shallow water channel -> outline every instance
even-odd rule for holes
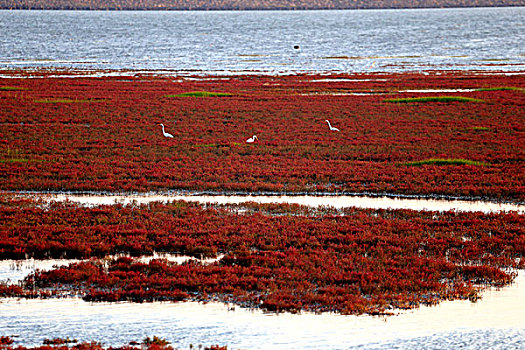
[[[69,201],[91,206],[100,205],[109,205],[117,203],[127,204],[134,203],[140,204],[158,201],[165,202],[180,200],[202,203],[229,204],[236,204],[249,202],[264,203],[280,203],[297,204],[314,207],[323,206],[328,206],[336,208],[354,207],[380,209],[404,209],[438,211],[478,211],[488,213],[492,212],[515,211],[521,214],[525,214],[525,204],[503,203],[476,200],[472,201],[462,200],[415,198],[388,196],[335,195],[203,195],[196,194],[114,195],[68,194],[50,194],[30,193],[23,196],[41,198],[48,201]]]
[[[74,338],[80,341],[99,341],[105,346],[120,346],[149,337],[157,336],[167,339],[175,348],[188,349],[192,343],[196,348],[200,343],[206,346],[213,344],[227,345],[229,349],[365,349],[399,348],[406,349],[479,348],[525,349],[525,271],[519,271],[518,276],[512,285],[499,289],[491,288],[482,293],[482,299],[474,303],[467,301],[442,302],[441,305],[400,312],[396,316],[383,317],[361,316],[344,316],[332,314],[271,314],[213,302],[205,304],[195,302],[173,303],[88,303],[76,298],[39,300],[0,299],[0,335],[15,336],[15,345],[40,345],[45,338]],[[381,208],[445,211],[451,210],[492,212],[509,211],[525,212],[525,205],[475,201],[352,196],[271,196],[149,195],[104,196],[64,194],[23,194],[22,196],[42,198],[47,201],[70,201],[85,205],[144,203],[159,201],[185,200],[194,202],[223,204],[248,202],[269,203],[291,203],[315,206]],[[36,268],[49,269],[55,264],[68,264],[67,260],[45,261],[26,260],[0,262],[0,280],[18,281]],[[184,261],[185,257],[174,257],[178,261]]]

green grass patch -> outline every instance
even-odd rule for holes
[[[476,131],[487,131],[491,129],[487,127],[477,126],[473,126],[475,127],[471,127],[470,129]]]
[[[213,143],[207,144],[195,144],[195,147],[214,148],[221,148],[235,146],[240,146],[244,144],[237,142],[232,142],[228,144],[217,144]]]
[[[466,97],[460,96],[431,96],[429,97],[405,98],[384,99],[383,102],[398,103],[408,103],[429,102],[484,102],[484,100]]]
[[[213,143],[211,144],[200,144],[194,145],[197,147],[217,147],[218,145]]]
[[[429,159],[418,161],[403,163],[403,165],[410,166],[434,165],[465,165],[484,166],[489,164],[482,162],[463,159],[447,159],[437,158]]]
[[[29,89],[21,87],[5,86],[0,86],[0,90],[9,91],[18,91],[27,90]]]
[[[223,97],[232,96],[232,94],[230,93],[215,92],[201,91],[191,91],[193,92],[188,92],[180,94],[166,95],[165,97],[173,98],[174,97]]]
[[[474,90],[477,91],[516,91],[525,92],[525,88],[511,87],[493,87],[489,88],[481,88]]]
[[[14,158],[10,159],[0,159],[0,163],[13,163],[17,162],[26,163],[30,160],[23,158]]]
[[[100,102],[105,100],[99,99],[101,100],[85,99],[69,99],[66,98],[62,99],[44,99],[34,100],[35,103],[83,103]]]

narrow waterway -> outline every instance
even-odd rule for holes
[[[163,202],[182,200],[191,202],[223,204],[236,204],[249,202],[264,203],[278,203],[297,204],[314,207],[327,206],[338,208],[353,207],[379,209],[403,209],[437,211],[477,211],[486,213],[510,211],[515,211],[521,214],[525,214],[525,204],[501,203],[486,201],[476,201],[443,199],[409,198],[385,196],[380,197],[349,195],[326,195],[322,196],[306,195],[200,195],[185,194],[137,195],[100,195],[78,194],[58,194],[30,193],[23,196],[43,199],[47,201],[69,201],[91,206],[98,205],[109,205],[117,203],[127,204],[134,203],[140,204],[158,201]]]

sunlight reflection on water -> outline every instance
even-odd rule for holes
[[[47,337],[75,338],[81,341],[101,340],[105,346],[120,346],[155,335],[169,340],[175,348],[188,348],[190,344],[222,344],[231,349],[247,348],[254,349],[369,349],[392,348],[415,349],[438,349],[450,347],[485,348],[525,348],[525,297],[525,272],[520,270],[514,284],[497,290],[493,287],[482,294],[483,298],[476,303],[465,301],[444,302],[434,307],[423,307],[386,318],[367,316],[345,316],[330,314],[270,314],[236,307],[234,311],[228,310],[230,306],[215,302],[204,304],[195,302],[175,303],[88,303],[78,299],[23,300],[0,299],[0,335],[20,335],[18,345],[39,345]],[[463,201],[351,196],[230,196],[146,195],[98,196],[88,195],[23,193],[22,197],[42,198],[46,201],[70,201],[86,205],[142,203],[182,200],[204,203],[242,203],[248,201],[263,203],[294,203],[312,206],[332,206],[338,208],[353,206],[371,208],[402,208],[420,210],[463,210],[484,212],[514,210],[525,212],[523,205]],[[51,268],[55,263],[66,264],[71,261],[65,259],[53,261],[26,261],[16,270],[16,262],[4,261],[0,266],[0,279],[18,280],[36,268]],[[9,277],[10,272],[18,275]]]
[[[102,340],[105,345],[122,346],[133,340],[140,341],[147,336],[157,335],[170,341],[174,347],[188,348],[190,344],[227,344],[229,348],[272,349],[311,349],[328,348],[332,349],[369,348],[400,347],[417,348],[438,348],[462,341],[470,349],[482,344],[494,349],[503,343],[523,345],[525,341],[525,300],[523,296],[525,285],[525,274],[521,270],[514,284],[499,290],[489,289],[478,302],[460,301],[445,302],[433,307],[423,307],[386,318],[367,316],[345,316],[330,314],[267,314],[260,311],[237,308],[232,312],[227,305],[215,302],[204,304],[195,302],[177,303],[88,303],[78,299],[24,300],[4,299],[0,301],[0,328],[3,334],[19,334],[25,345],[37,345],[51,336],[76,338],[80,341]]]
[[[329,206],[337,208],[353,207],[379,209],[403,209],[437,211],[478,211],[488,213],[492,212],[515,211],[521,214],[525,213],[525,204],[502,203],[479,201],[433,199],[402,198],[392,197],[373,197],[344,195],[322,196],[300,195],[296,196],[284,195],[280,196],[254,195],[184,195],[180,194],[168,195],[87,195],[65,194],[27,194],[27,196],[40,198],[50,201],[68,201],[75,202],[85,205],[109,205],[117,203],[126,204],[135,203],[140,204],[158,201],[163,202],[182,200],[191,202],[225,204],[236,204],[248,202],[265,203],[280,203],[297,204],[314,207],[323,206]]]
[[[21,281],[27,276],[38,269],[41,270],[50,270],[57,267],[66,266],[73,263],[86,260],[72,259],[32,259],[18,260],[9,259],[5,260],[0,260],[0,282],[16,283]],[[143,256],[134,258],[137,262],[148,263],[154,259],[162,259],[179,264],[192,260],[205,264],[210,264],[223,258],[225,254],[220,254],[215,258],[210,258],[198,259],[193,257],[181,255],[164,253],[154,253],[153,255]],[[111,255],[106,258],[117,258],[121,256],[130,256],[128,255]]]

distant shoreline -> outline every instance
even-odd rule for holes
[[[208,0],[201,1],[195,0],[184,1],[180,0],[171,1],[165,0],[101,0],[95,1],[73,0],[68,1],[62,0],[0,0],[0,9],[5,10],[76,10],[133,11],[274,11],[283,10],[287,11],[294,10],[347,10],[370,9],[424,9],[457,8],[506,7],[525,7],[525,0],[418,0],[414,1],[404,0],[395,1],[391,0],[314,0],[310,1],[302,0]]]
[[[107,11],[120,12],[131,11],[154,12],[177,12],[175,11],[183,12],[200,11],[198,12],[245,11],[326,11],[371,10],[425,10],[423,9],[432,10],[446,9],[491,8],[512,8],[525,7],[525,5],[514,6],[512,5],[505,5],[503,6],[470,6],[438,7],[419,7],[375,8],[303,8],[299,9],[295,8],[268,8],[238,9],[234,8],[208,9],[158,9],[124,8],[126,9],[114,8],[91,8],[87,9],[83,8],[8,8],[0,7],[0,10],[5,11]]]

